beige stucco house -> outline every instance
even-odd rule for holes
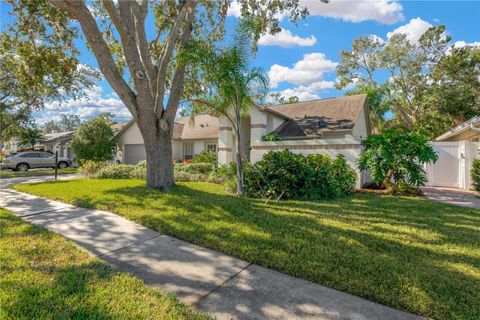
[[[356,168],[356,160],[361,150],[361,141],[370,135],[370,125],[368,115],[367,95],[356,95],[343,97],[317,100],[267,107],[257,106],[251,108],[247,114],[241,120],[242,157],[251,162],[255,162],[261,159],[264,154],[270,151],[289,149],[290,151],[304,154],[317,153],[327,154],[334,157],[342,153],[352,167]],[[194,155],[206,150],[218,152],[218,160],[220,164],[228,164],[235,160],[236,152],[233,142],[233,132],[232,127],[226,117],[215,118],[209,115],[195,116],[194,122],[190,121],[190,117],[181,118],[175,123],[173,141],[173,156],[175,160],[189,159]],[[135,122],[133,120],[117,134],[119,148],[118,161],[126,163],[136,163],[141,160],[145,159],[145,150],[140,132]],[[268,134],[275,134],[282,140],[278,141],[263,141],[263,137]],[[359,173],[358,186],[364,183],[367,179],[366,175]]]
[[[208,115],[200,115],[192,119],[189,117],[184,117],[177,120],[174,125],[173,140],[173,159],[179,161],[191,159],[195,154],[199,154],[203,151],[217,151],[219,124],[218,118]],[[145,149],[142,136],[138,127],[135,121],[132,120],[116,134],[118,147],[117,160],[122,163],[135,164],[142,160],[146,159]]]
[[[241,124],[241,133],[243,142],[242,151],[242,156],[253,163],[261,159],[264,154],[270,151],[287,150],[305,155],[314,153],[327,154],[335,158],[338,154],[343,154],[352,167],[356,169],[356,161],[361,150],[361,142],[371,134],[368,111],[367,95],[355,95],[343,97],[324,99],[267,107],[252,107],[248,115],[243,118]],[[229,163],[235,159],[236,151],[232,148],[233,142],[232,127],[225,117],[221,117],[218,144],[218,155],[219,163]],[[358,172],[357,186],[360,186],[367,181],[368,177],[365,173]],[[263,141],[263,137],[269,134],[275,134],[282,140],[276,141]]]

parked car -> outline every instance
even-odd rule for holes
[[[2,164],[2,168],[11,169],[15,171],[26,171],[32,168],[55,168],[55,156],[50,153],[46,152],[34,151],[28,152],[21,152],[7,157],[3,159]],[[71,166],[72,160],[62,157],[58,157],[57,167],[62,169]]]

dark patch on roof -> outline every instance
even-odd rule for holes
[[[327,132],[351,131],[359,117],[360,113],[364,111],[367,95],[366,94],[335,98],[323,99],[276,106],[269,108],[292,119],[286,121],[273,132],[277,134],[281,137],[314,137],[321,136]]]

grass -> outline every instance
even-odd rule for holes
[[[0,319],[168,319],[209,319],[199,314],[190,307],[181,303],[173,296],[145,286],[142,281],[128,274],[117,272],[99,259],[94,257],[64,238],[45,229],[25,222],[3,209],[0,210]]]
[[[240,198],[225,193],[222,186],[205,183],[180,183],[171,190],[163,193],[145,189],[143,180],[91,180],[90,179],[30,185],[17,185],[16,189],[86,207],[93,207],[113,211],[129,219],[164,233],[268,267],[394,307],[436,319],[480,319],[480,211],[441,204],[418,197],[381,196],[369,194],[359,194],[335,201],[321,202],[288,201],[270,202]]]
[[[20,177],[32,177],[39,176],[54,175],[54,169],[50,168],[41,168],[39,169],[29,169],[31,170],[20,172],[22,171],[17,171],[7,170],[9,171],[0,170],[0,179],[4,179]],[[76,168],[66,168],[64,169],[58,169],[58,173],[59,175],[64,174],[69,174],[78,173],[80,169]]]

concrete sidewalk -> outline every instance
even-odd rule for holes
[[[54,177],[52,173],[52,175],[44,176],[19,177],[11,178],[0,178],[0,189],[6,188],[12,185],[23,183],[37,183],[50,181],[54,181]],[[64,180],[79,179],[85,177],[81,174],[77,173],[71,174],[64,174],[58,175],[58,180]]]
[[[143,279],[147,284],[175,294],[183,301],[194,305],[200,310],[220,319],[395,319],[421,319],[418,316],[397,310],[351,295],[265,268],[161,234],[132,222],[110,212],[80,208],[3,188],[0,192],[0,206],[33,223],[41,225],[70,239],[120,270],[129,272]]]

